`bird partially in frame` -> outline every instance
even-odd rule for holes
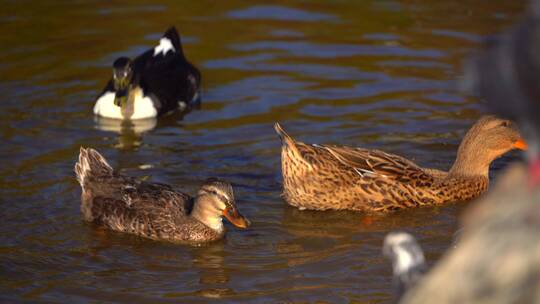
[[[391,232],[386,235],[383,244],[383,255],[392,261],[393,277],[396,303],[401,298],[406,291],[414,287],[427,271],[427,267],[422,249],[416,240],[411,234],[404,232]]]
[[[97,98],[93,110],[94,114],[103,117],[115,119],[130,120],[153,118],[176,110],[187,112],[200,101],[201,74],[197,68],[186,59],[182,47],[180,37],[175,27],[170,27],[161,38],[158,45],[132,60],[126,57],[117,58],[113,64],[113,75]]]
[[[527,145],[513,122],[493,116],[484,116],[477,121],[466,134],[459,147],[456,159],[451,169],[447,172],[429,168],[424,168],[403,157],[378,150],[343,146],[308,144],[295,140],[276,122],[275,129],[282,141],[281,156],[283,183],[283,197],[288,204],[301,209],[322,210],[352,210],[368,212],[385,212],[414,207],[441,204],[449,202],[466,201],[477,197],[488,189],[489,179],[489,167],[492,161],[513,149],[526,149]]]
[[[244,229],[250,225],[249,221],[238,212],[232,187],[228,182],[214,178],[208,179],[200,188],[195,198],[168,185],[157,183],[149,183],[136,178],[126,176],[116,173],[102,155],[92,148],[81,148],[78,161],[75,165],[75,172],[82,189],[81,198],[81,210],[84,220],[116,231],[134,234],[151,239],[185,243],[201,243],[213,241],[223,238],[226,232],[221,217],[227,218],[234,226]]]

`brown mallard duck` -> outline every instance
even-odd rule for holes
[[[247,228],[250,222],[238,212],[230,183],[214,178],[209,179],[201,186],[196,197],[174,190],[171,186],[163,184],[145,182],[138,179],[121,175],[115,172],[103,157],[95,150],[81,148],[78,162],[75,165],[75,171],[79,182],[82,188],[81,203],[81,209],[83,217],[86,221],[95,223],[113,230],[134,234],[153,239],[181,242],[192,242],[196,243],[212,241],[222,238],[225,234],[225,230],[221,217],[225,217],[235,226],[241,228]]]
[[[459,147],[456,160],[448,172],[421,167],[403,157],[378,150],[342,146],[320,145],[311,145],[296,141],[286,133],[277,122],[274,127],[282,140],[282,151],[281,155],[283,182],[283,196],[287,203],[301,209],[326,210],[352,210],[382,212],[427,205],[433,205],[456,201],[465,201],[477,197],[488,188],[489,180],[488,173],[491,162],[512,149],[526,149],[526,145],[514,124],[510,121],[491,116],[484,116],[468,131]]]

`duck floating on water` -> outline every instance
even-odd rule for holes
[[[134,178],[121,175],[115,172],[102,155],[92,148],[81,148],[78,162],[75,165],[75,172],[82,189],[81,202],[81,212],[85,220],[116,231],[134,234],[152,239],[179,242],[199,243],[212,241],[220,239],[225,236],[225,229],[221,217],[226,217],[235,227],[244,228],[249,227],[249,221],[238,212],[230,183],[214,178],[209,179],[201,186],[196,197],[175,190],[169,185],[145,182]]]
[[[177,109],[187,112],[191,106],[199,101],[201,77],[199,70],[187,60],[183,52],[180,37],[175,27],[171,27],[165,33],[155,48],[149,50],[132,60],[126,57],[120,57],[113,62],[113,76],[96,100],[94,108],[94,114],[108,118],[128,120],[145,119],[159,116]]]
[[[283,180],[283,196],[287,203],[301,209],[324,210],[352,210],[372,212],[384,212],[407,208],[473,199],[488,189],[489,180],[489,167],[492,161],[513,149],[526,149],[527,145],[522,139],[515,125],[510,121],[491,116],[484,116],[469,130],[460,145],[455,163],[448,172],[421,167],[403,157],[378,150],[342,146],[320,145],[310,145],[295,140],[285,132],[277,122],[275,128],[282,141],[281,157]]]

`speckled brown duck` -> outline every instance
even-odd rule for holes
[[[75,165],[75,171],[79,182],[82,188],[81,203],[81,210],[84,219],[116,231],[130,233],[149,238],[168,241],[196,243],[213,241],[222,238],[225,234],[225,229],[221,217],[226,217],[232,224],[240,228],[245,228],[250,224],[237,210],[231,185],[227,182],[213,178],[209,179],[201,186],[196,197],[175,190],[169,185],[145,182],[138,179],[121,175],[115,172],[103,157],[96,150],[81,148],[78,162]]]
[[[421,167],[403,157],[377,150],[342,146],[320,145],[311,145],[296,141],[286,133],[277,122],[274,127],[282,140],[282,151],[281,156],[283,180],[283,196],[287,203],[301,209],[326,210],[352,210],[381,212],[421,206],[441,204],[448,202],[471,200],[487,190],[489,182],[489,167],[492,161],[513,149],[527,149],[514,123],[492,116],[484,116],[468,131],[460,145],[455,162],[448,172]]]

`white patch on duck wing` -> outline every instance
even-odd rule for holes
[[[164,57],[169,51],[171,51],[175,52],[176,51],[170,39],[164,37],[160,39],[160,44],[154,48],[154,53],[153,55],[154,57],[161,53],[163,53]]]
[[[122,119],[124,118],[121,112],[121,108],[114,104],[115,96],[115,92],[107,91],[98,98],[96,102],[93,110],[94,114],[104,117],[116,119]]]
[[[362,173],[362,169],[354,168],[355,172],[357,173],[362,177],[364,177],[364,174]]]

